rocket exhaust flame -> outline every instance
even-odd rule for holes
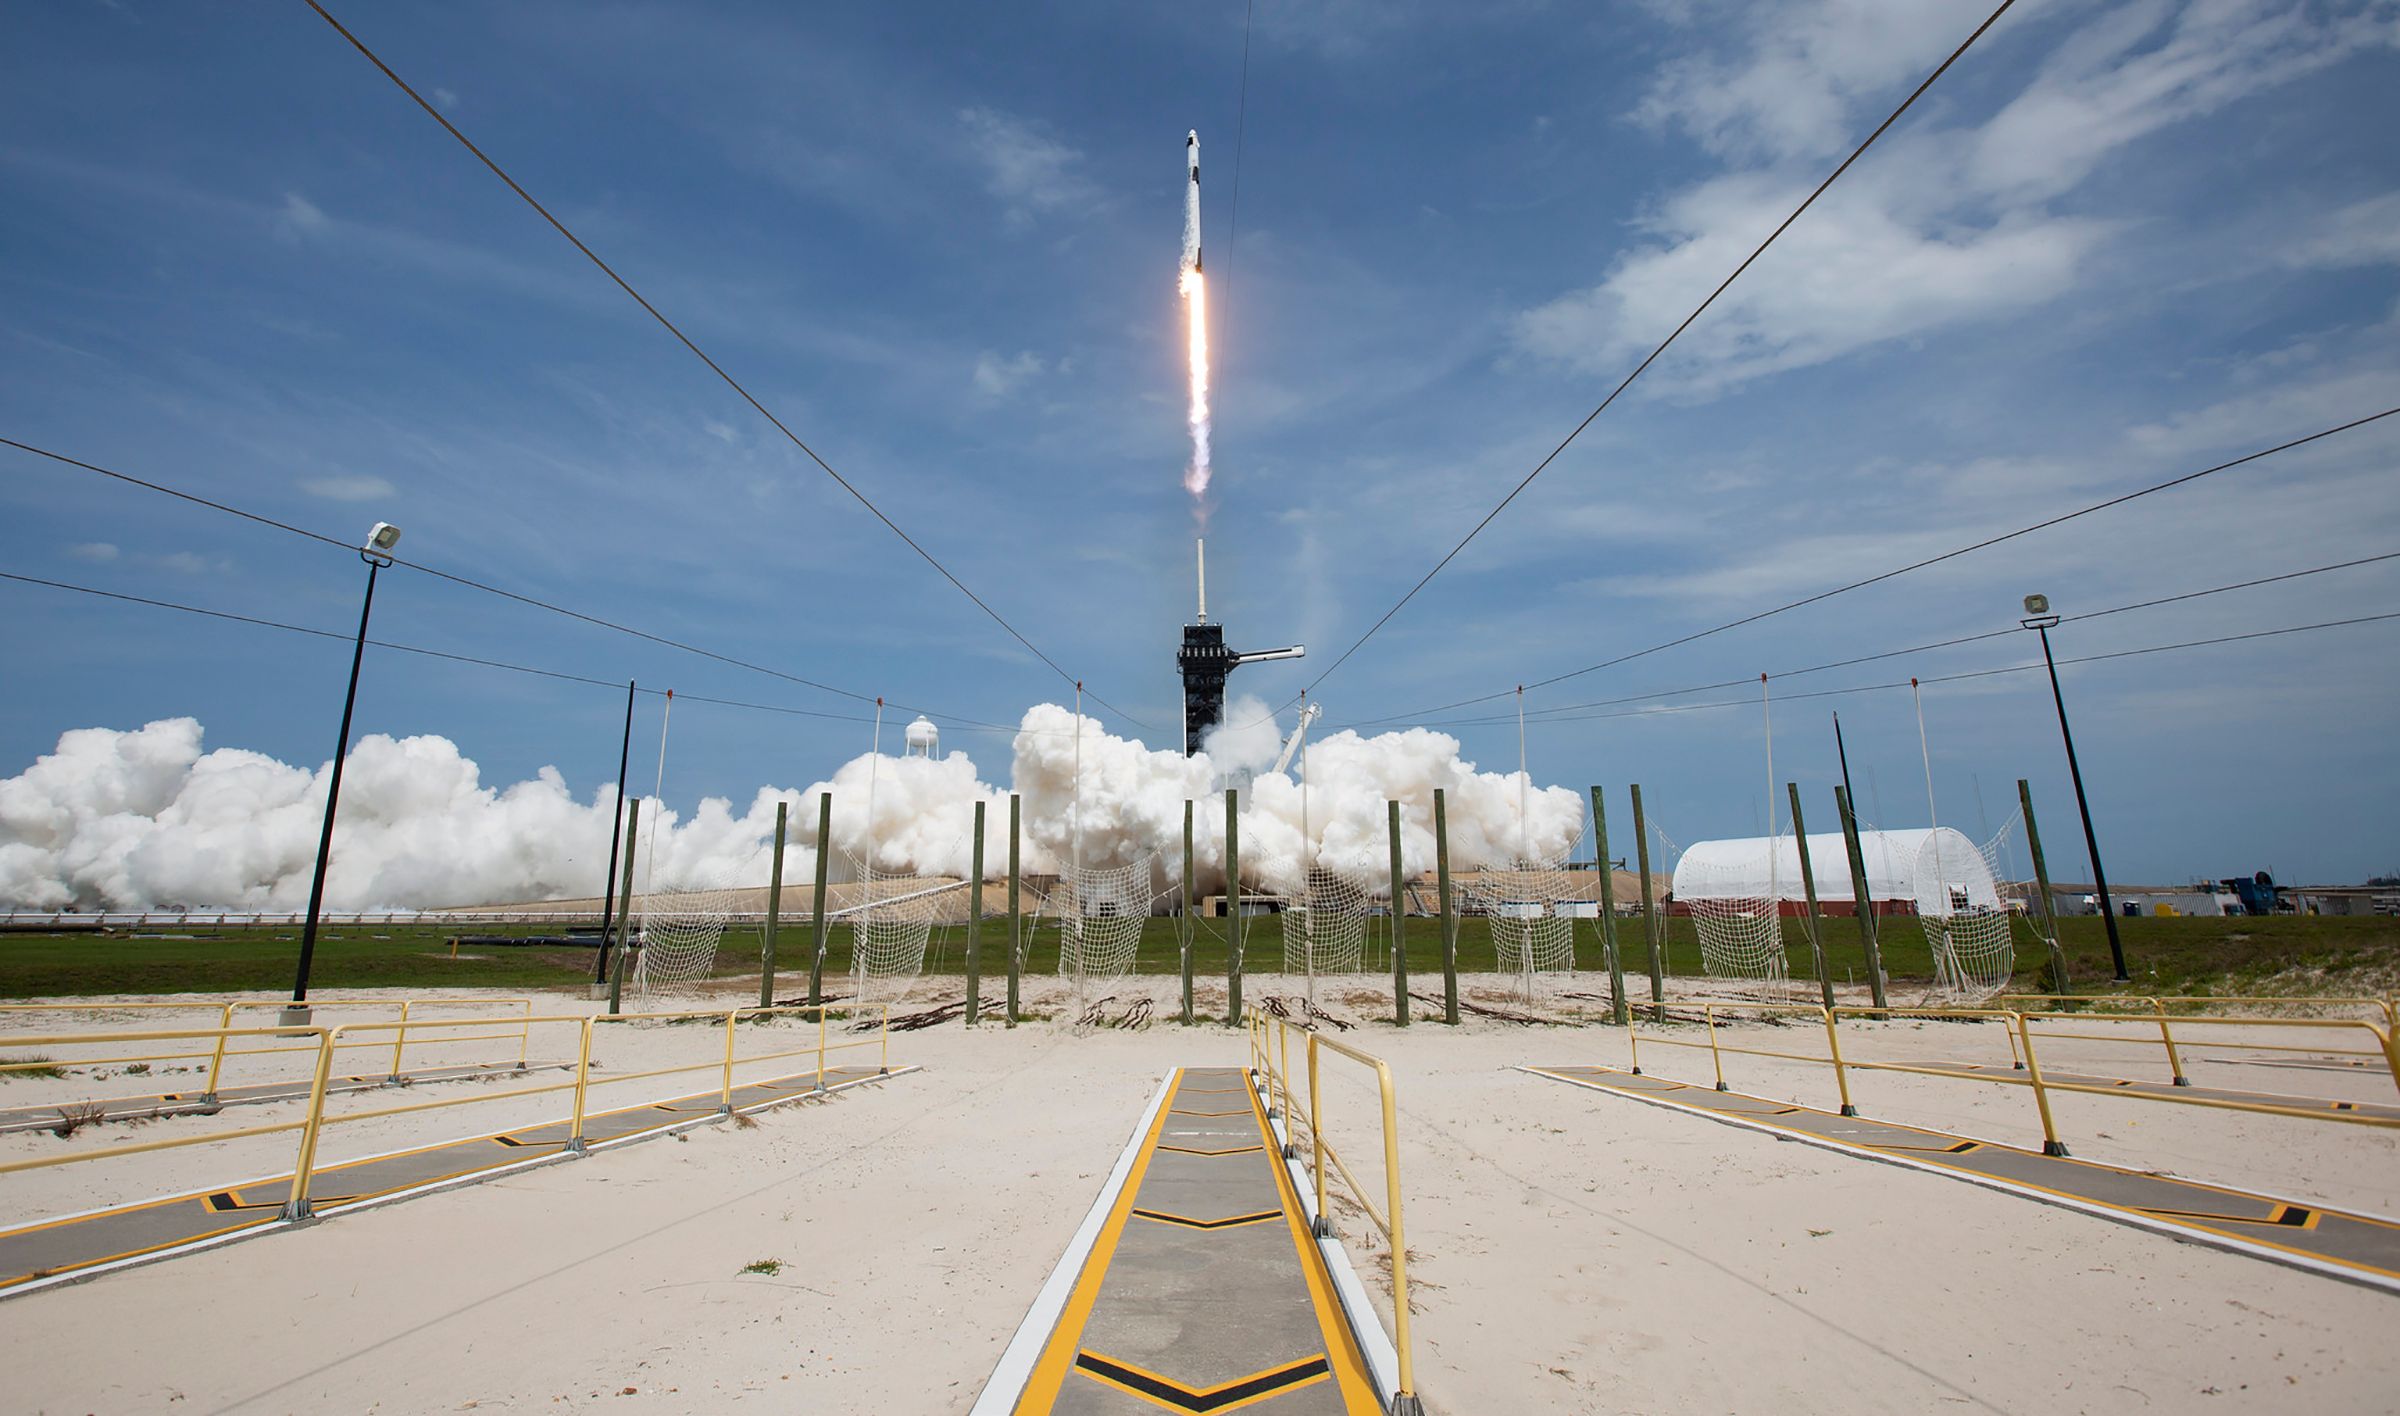
[[[1209,400],[1210,366],[1205,278],[1197,269],[1184,274],[1181,281],[1188,323],[1189,403],[1187,418],[1192,441],[1192,456],[1184,478],[1186,489],[1196,498],[1206,495],[1211,475],[1211,416]]]
[[[1184,235],[1179,287],[1186,305],[1189,382],[1188,422],[1192,443],[1192,455],[1183,479],[1188,492],[1196,499],[1204,499],[1211,477],[1210,358],[1205,277],[1203,273],[1199,201],[1200,183],[1199,152],[1196,132],[1187,133],[1187,180]],[[1195,510],[1205,518],[1205,500],[1201,500]]]

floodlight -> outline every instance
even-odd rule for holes
[[[2049,613],[2049,602],[2045,594],[2032,594],[2024,597],[2023,606],[2028,616],[2041,616]],[[378,527],[379,531],[386,528]]]
[[[401,529],[393,524],[379,521],[375,524],[368,537],[367,546],[374,551],[389,553],[401,537]]]

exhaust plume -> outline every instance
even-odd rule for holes
[[[1189,394],[1187,418],[1192,444],[1192,454],[1183,482],[1195,501],[1195,514],[1205,518],[1205,497],[1211,478],[1210,356],[1206,291],[1201,238],[1199,149],[1195,131],[1187,134],[1187,160],[1188,172],[1179,289],[1186,305]]]
[[[1014,741],[1010,777],[1025,806],[1025,869],[1043,875],[1070,858],[1078,830],[1086,867],[1122,865],[1156,854],[1155,888],[1173,889],[1181,870],[1183,802],[1195,800],[1195,888],[1223,890],[1223,776],[1258,772],[1241,796],[1243,876],[1254,887],[1293,892],[1315,864],[1379,885],[1388,872],[1384,801],[1402,803],[1404,867],[1412,874],[1433,867],[1432,790],[1446,789],[1453,865],[1464,870],[1513,860],[1522,834],[1537,857],[1567,855],[1583,834],[1582,796],[1568,787],[1523,790],[1519,774],[1478,772],[1452,737],[1420,729],[1365,737],[1346,730],[1309,744],[1308,775],[1268,773],[1280,740],[1262,702],[1242,699],[1199,756],[1150,749],[1051,703],[1028,709]],[[160,909],[296,910],[305,907],[330,763],[307,769],[237,748],[203,751],[201,725],[181,717],[126,731],[95,727],[63,733],[55,750],[0,786],[0,907],[37,910]],[[478,766],[445,737],[368,735],[350,753],[327,902],[338,911],[456,907],[596,896],[605,867],[616,789],[604,784],[579,801],[555,767],[501,789],[482,785]],[[1005,823],[1008,791],[986,784],[963,751],[937,759],[860,756],[804,790],[761,787],[741,809],[722,796],[657,814],[655,889],[765,884],[777,802],[791,804],[785,880],[806,880],[815,867],[817,794],[833,795],[831,876],[850,880],[870,847],[868,776],[874,777],[871,859],[878,870],[961,877],[970,867],[973,805],[987,803],[987,823]],[[1079,805],[1075,764],[1077,730],[1083,734]]]

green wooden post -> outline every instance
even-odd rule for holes
[[[2018,779],[2018,787],[2027,840],[2035,871],[2040,913],[2049,960],[2048,992],[2063,995],[2071,993],[2072,989],[2055,916],[2050,882],[2026,779]]]
[[[1854,901],[1858,919],[1861,941],[1865,953],[1874,1007],[1888,1008],[1887,984],[1883,970],[1864,856],[1852,802],[1845,788],[1837,786],[1835,791],[1854,888]]]
[[[1182,1022],[1187,1027],[1194,1023],[1194,954],[1196,923],[1193,911],[1196,902],[1193,884],[1195,801],[1187,798],[1184,811],[1181,892],[1182,903],[1179,934],[1181,945]]]
[[[830,830],[831,801],[829,793],[820,793],[818,830],[813,889],[813,951],[810,975],[808,1001],[813,1006],[823,1004],[822,979],[828,950],[829,928],[826,909],[828,868],[831,853]]]
[[[1229,1024],[1240,1026],[1242,1018],[1243,924],[1239,878],[1238,789],[1228,787],[1226,791],[1226,854],[1229,954],[1228,969]]]
[[[970,916],[967,926],[966,951],[967,980],[965,1024],[972,1027],[980,1018],[980,951],[983,909],[986,803],[979,799],[974,805],[971,850]]]
[[[1637,857],[1645,935],[1647,940],[1651,993],[1656,1019],[1663,1023],[1665,1019],[1663,988],[1663,928],[1655,907],[1655,895],[1650,863],[1649,841],[1640,785],[1632,784],[1631,798],[1637,837]]]
[[[623,987],[634,945],[631,934],[633,899],[632,893],[641,798],[629,798],[622,888],[620,892],[619,941],[615,966],[611,974],[608,1012],[612,1015],[620,1013]]]
[[[1597,863],[1599,874],[1600,925],[1605,961],[1611,978],[1612,1020],[1616,1026],[1630,1027],[1630,1009],[1625,993],[1625,979],[1619,952],[1616,927],[1613,874],[1606,827],[1603,789],[1596,784],[1590,788],[1593,807]]]
[[[1815,968],[1820,982],[1823,1006],[1830,1009],[1837,1005],[1829,974],[1822,939],[1822,925],[1800,797],[1795,782],[1788,782],[1787,788],[1798,852],[1806,906],[1806,934]]]
[[[1402,853],[1401,808],[1397,801],[1387,801],[1387,811],[1391,880],[1391,940],[1395,1002],[1395,1019],[1398,1026],[1407,1027],[1411,1022],[1405,937],[1405,921],[1407,914],[1407,894]]]
[[[759,1007],[772,1007],[776,962],[777,937],[783,869],[783,858],[787,836],[788,804],[779,800],[774,839],[774,852],[762,939],[762,975]]]
[[[1005,1014],[1006,1026],[1013,1028],[1020,1020],[1020,981],[1023,950],[1020,904],[1021,877],[1020,860],[1021,830],[1021,797],[1013,792],[1010,797],[1007,894],[1009,921],[1008,937],[1009,943]]]
[[[1434,824],[1436,847],[1438,907],[1440,916],[1440,935],[1445,983],[1445,1022],[1451,1026],[1459,1023],[1459,997],[1457,977],[1457,919],[1454,908],[1447,839],[1445,790],[1437,787],[1434,792]]]

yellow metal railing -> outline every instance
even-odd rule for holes
[[[878,1074],[889,1073],[889,1007],[881,1006],[873,1026],[877,1036],[838,1042],[830,1040],[828,1016],[836,1011],[855,1017],[858,1009],[831,1005],[787,1005],[604,1015],[525,1015],[508,1019],[511,1028],[561,1024],[577,1029],[578,1041],[571,1079],[497,1091],[479,1090],[452,1097],[339,1111],[327,1108],[335,1054],[344,1047],[396,1047],[373,1034],[419,1034],[420,1045],[434,1045],[468,1029],[491,1027],[491,1019],[404,1019],[323,1026],[193,1029],[8,1037],[10,1046],[43,1047],[189,1042],[207,1045],[183,1056],[252,1055],[265,1050],[314,1053],[303,1116],[291,1120],[0,1162],[0,1175],[296,1131],[300,1136],[284,1218],[307,1218],[321,1135],[327,1126],[572,1091],[567,1152],[584,1154],[592,1090],[698,1071],[718,1073],[719,1115],[732,1114],[736,1068],[814,1056],[817,1093],[827,1091],[830,1053],[859,1048],[879,1049]],[[592,1058],[594,1032],[603,1025],[687,1022],[722,1019],[723,1048],[699,1061],[626,1073],[595,1073]],[[741,1056],[737,1044],[741,1024],[800,1014],[813,1014],[817,1024],[813,1044]],[[228,1047],[250,1041],[291,1044],[276,1048]]]
[[[1279,1018],[1255,1012],[1248,1023],[1253,1073],[1265,1088],[1271,1111],[1279,1105],[1292,1145],[1286,1155],[1294,1159],[1303,1126],[1307,1134],[1309,1169],[1313,1181],[1317,1232],[1321,1238],[1334,1234],[1328,1202],[1328,1174],[1338,1174],[1349,1197],[1382,1234],[1391,1254],[1397,1382],[1393,1410],[1419,1410],[1415,1392],[1406,1247],[1397,1139],[1397,1120],[1394,1082],[1388,1065],[1374,1056]],[[1330,1052],[1371,1070],[1379,1093],[1384,1167],[1384,1201],[1381,1210],[1333,1145],[1324,1138],[1319,1053]],[[1290,1043],[1293,1032],[1303,1035],[1307,1092],[1304,1110],[1291,1104]]]
[[[281,1010],[291,1006],[285,999],[241,999],[212,1002],[88,1002],[0,1003],[0,1016],[21,1013],[215,1012],[219,1018],[211,1046],[187,1051],[0,1062],[0,1073],[63,1068],[207,1061],[201,1100],[215,1101],[229,1059],[313,1053],[313,1045],[234,1046],[233,1039],[248,1036],[287,1043],[301,1034],[289,1028],[246,1030],[235,1028],[236,1015],[245,1011]],[[315,1009],[381,1009],[396,1012],[400,1027],[389,1046],[392,1056],[388,1077],[397,1081],[404,1070],[412,1010],[466,1010],[498,1007],[515,1010],[520,1016],[476,1020],[499,1031],[440,1039],[447,1043],[514,1039],[520,1043],[516,1064],[520,1071],[526,1066],[534,1017],[531,997],[362,999],[311,1000],[306,1006]],[[41,1041],[0,1033],[0,1046],[30,1045]],[[336,1046],[352,1049],[387,1046],[382,1042],[344,1041]],[[114,1034],[113,1040],[129,1040],[132,1034]]]
[[[2037,1030],[2036,1024],[2096,1017],[2092,1014],[2027,1012],[1992,1008],[1823,1007],[1811,1004],[1725,1002],[1702,1004],[1705,1042],[1628,1029],[1632,1073],[1645,1075],[1640,1059],[1644,1044],[1710,1052],[1716,1091],[1727,1091],[1724,1056],[1752,1056],[1827,1066],[1833,1071],[1842,1116],[1857,1116],[1848,1077],[1854,1071],[1889,1072],[2026,1088],[2033,1094],[2046,1154],[2063,1156],[2069,1153],[2058,1131],[2050,1096],[2060,1092],[2199,1106],[2205,1108],[2399,1129],[2400,1118],[2326,1106],[2304,1107],[2267,1102],[2139,1090],[2045,1077],[2035,1039],[2128,1042],[2123,1036]],[[2011,1071],[1987,1073],[1947,1066],[1844,1056],[1841,1021],[1912,1018],[2001,1022],[2012,1055]],[[2400,1051],[2392,1034],[2364,1019],[2227,1018],[2188,1016],[2167,1021],[2165,1013],[2098,1015],[2102,1020],[2158,1021],[2177,1086],[2185,1086],[2172,1028],[2295,1028],[2307,1030],[2364,1030],[2375,1043],[2373,1051],[2353,1051],[2275,1042],[2213,1042],[2208,1045],[2380,1059],[2400,1087]],[[1826,1055],[1727,1044],[1718,1035],[1719,1011],[1799,1014],[1822,1022],[1828,1046]]]

